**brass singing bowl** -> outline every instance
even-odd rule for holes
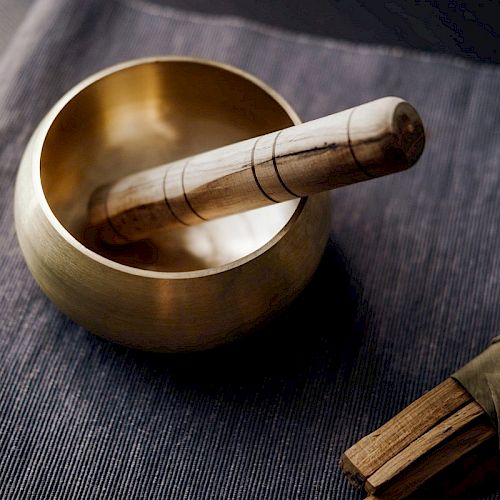
[[[89,331],[115,342],[147,350],[174,351],[206,349],[253,330],[284,309],[303,289],[316,269],[324,249],[329,229],[329,202],[324,194],[259,209],[182,230],[159,233],[152,239],[120,248],[108,248],[86,235],[87,204],[91,193],[97,186],[133,172],[296,124],[300,121],[293,109],[272,89],[247,73],[229,66],[197,59],[176,57],[159,57],[128,62],[97,73],[70,90],[45,117],[32,136],[21,162],[15,191],[15,221],[19,243],[31,273],[49,298],[66,314]]]

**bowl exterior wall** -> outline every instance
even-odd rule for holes
[[[322,256],[329,232],[329,198],[327,194],[319,194],[303,200],[292,218],[280,233],[280,238],[262,252],[256,252],[236,266],[216,272],[210,270],[194,277],[188,273],[170,273],[149,273],[119,265],[111,265],[104,259],[95,259],[48,214],[48,208],[39,201],[41,186],[36,185],[40,178],[32,174],[40,164],[38,150],[35,146],[47,129],[47,117],[35,132],[26,150],[19,169],[15,195],[15,223],[19,242],[29,269],[44,292],[65,314],[88,330],[111,341],[137,348],[168,352],[206,349],[226,342],[255,329],[285,308],[304,288],[313,274]]]

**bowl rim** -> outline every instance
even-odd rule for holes
[[[289,220],[272,238],[256,250],[235,260],[219,266],[190,271],[157,271],[143,269],[119,263],[105,257],[89,248],[78,240],[66,229],[53,212],[45,196],[41,179],[41,157],[46,138],[55,120],[68,103],[84,90],[96,82],[118,72],[132,67],[155,63],[184,62],[215,67],[232,73],[249,81],[264,91],[280,105],[290,118],[294,125],[300,124],[301,120],[291,105],[274,89],[255,76],[237,67],[209,59],[187,56],[154,56],[134,59],[115,64],[90,75],[74,86],[60,98],[44,117],[33,137],[32,154],[32,171],[35,196],[46,218],[56,232],[71,246],[84,255],[100,264],[111,268],[116,271],[136,276],[166,280],[171,280],[201,278],[226,272],[243,265],[253,260],[266,252],[280,241],[288,231],[290,227],[301,214],[309,200],[307,197],[301,198]]]

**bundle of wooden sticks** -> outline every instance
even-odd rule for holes
[[[497,431],[485,411],[459,383],[452,378],[448,378],[405,409],[381,427],[362,439],[345,452],[341,459],[341,468],[355,486],[364,488],[369,499],[436,498],[455,498],[471,492],[493,480],[500,478],[500,466]]]

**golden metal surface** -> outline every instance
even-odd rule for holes
[[[321,195],[260,209],[173,232],[159,233],[154,239],[133,244],[125,248],[109,248],[89,239],[84,230],[87,204],[90,194],[98,185],[115,180],[129,173],[299,123],[299,119],[287,103],[271,89],[244,72],[224,65],[188,58],[166,57],[134,61],[110,68],[87,79],[64,96],[41,122],[28,145],[19,170],[15,200],[16,229],[21,247],[31,272],[44,291],[66,314],[92,332],[119,343],[151,350],[172,351],[209,348],[253,329],[286,306],[300,293],[316,268],[323,251],[329,228],[328,197]]]

